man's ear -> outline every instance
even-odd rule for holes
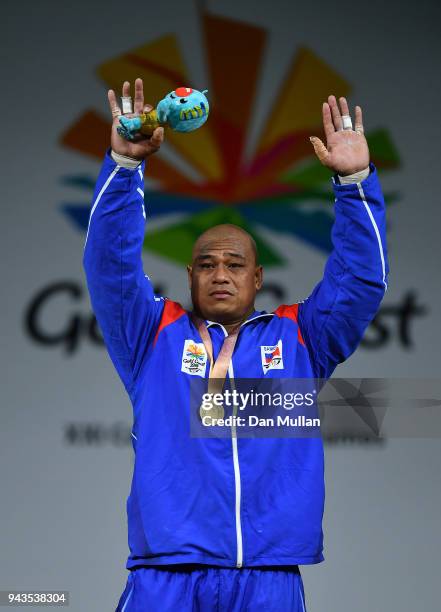
[[[192,267],[191,265],[187,265],[187,270],[188,278],[189,288],[191,291],[192,281]]]
[[[263,284],[263,267],[260,265],[256,267],[255,276],[255,283],[256,289],[258,292],[261,288]]]

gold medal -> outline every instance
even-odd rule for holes
[[[224,410],[223,406],[216,405],[215,403],[211,403],[211,405],[208,409],[206,406],[201,406],[199,410],[199,415],[200,413],[201,420],[205,417],[210,417],[212,421],[205,422],[210,426],[212,425],[214,426],[219,424],[215,420],[224,418]]]

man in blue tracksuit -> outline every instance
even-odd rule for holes
[[[363,133],[361,109],[356,106],[353,130],[346,99],[331,96],[322,108],[327,144],[312,136],[311,142],[321,162],[334,171],[335,221],[332,232],[333,250],[326,264],[323,278],[304,302],[279,306],[272,314],[254,310],[255,295],[262,285],[262,274],[253,240],[244,230],[232,225],[215,226],[197,239],[188,273],[194,313],[187,312],[178,303],[155,295],[149,278],[144,274],[141,257],[145,225],[143,180],[145,159],[160,148],[164,130],[158,127],[151,138],[140,137],[132,143],[121,138],[116,131],[121,113],[112,89],[108,100],[114,117],[111,140],[96,187],[85,245],[84,262],[91,301],[111,358],[133,403],[134,419],[132,434],[135,462],[132,485],[127,504],[130,553],[126,567],[131,570],[117,610],[130,611],[245,610],[306,611],[303,587],[298,565],[323,561],[324,460],[321,437],[249,438],[190,437],[189,426],[189,392],[191,380],[210,378],[216,370],[229,380],[244,378],[329,378],[336,366],[351,355],[378,309],[386,288],[388,269],[385,234],[385,207],[375,167],[369,163],[369,152]],[[144,110],[143,85],[141,79],[135,81],[135,114]],[[130,96],[130,83],[123,85],[123,96]]]

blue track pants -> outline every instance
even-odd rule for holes
[[[134,569],[129,574],[126,587],[120,599],[116,612],[281,612],[306,612],[303,584],[300,572],[297,567],[245,568],[238,569],[196,565],[179,566],[145,567]]]

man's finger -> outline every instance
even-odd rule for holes
[[[130,82],[126,81],[124,81],[122,88],[122,96],[125,97],[130,97]]]
[[[154,131],[149,141],[149,144],[155,149],[159,149],[163,141],[164,137],[164,129],[165,128],[159,127],[154,130]]]
[[[144,105],[143,110],[144,113],[146,113],[150,112],[153,108],[153,106],[148,104],[146,105]]]
[[[339,97],[339,101],[341,113],[342,125],[343,129],[347,130],[351,130],[353,129],[352,125],[352,121],[347,101],[345,97]]]
[[[324,101],[322,109],[323,119],[323,124],[326,137],[328,139],[335,131],[334,125],[332,120],[330,107],[328,103]]]
[[[332,95],[328,97],[328,102],[331,109],[332,118],[334,126],[336,131],[339,131],[343,129],[342,121],[340,112],[337,103],[335,96]]]
[[[139,114],[142,112],[144,103],[143,82],[141,78],[137,78],[135,81],[135,86],[134,109],[134,113]]]
[[[109,90],[108,93],[108,99],[110,108],[112,115],[112,117],[117,117],[121,115],[121,110],[117,102],[116,96],[114,90]]]
[[[122,106],[122,111],[124,115],[131,114],[133,113],[132,99],[130,93],[130,82],[124,81],[122,89],[122,96],[121,100]]]
[[[364,132],[363,120],[362,115],[362,110],[360,106],[356,106],[355,109],[355,131],[363,134]]]
[[[310,140],[314,148],[315,153],[322,164],[327,165],[327,159],[329,155],[329,153],[324,144],[319,138],[315,137],[310,137]]]
[[[340,107],[342,116],[345,115],[350,116],[349,108],[348,105],[347,101],[345,97],[340,97],[339,100]]]

